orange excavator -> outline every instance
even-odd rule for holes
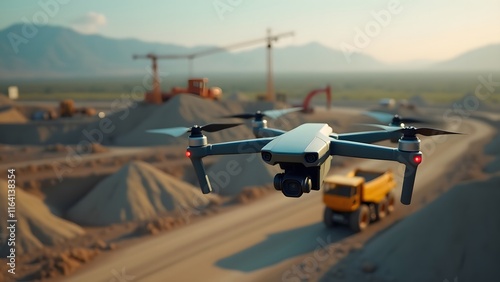
[[[312,98],[318,94],[323,93],[325,93],[326,97],[326,108],[330,110],[331,104],[331,88],[328,84],[325,88],[317,89],[313,90],[307,95],[302,104],[302,112],[307,113],[311,113],[313,112],[313,108],[309,105],[311,101]]]

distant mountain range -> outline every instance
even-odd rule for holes
[[[23,25],[17,24],[0,31],[0,77],[5,78],[76,76],[95,76],[108,75],[112,76],[144,74],[151,62],[144,60],[133,60],[132,55],[153,52],[159,54],[189,54],[217,46],[204,46],[188,47],[172,44],[146,42],[134,39],[116,39],[95,35],[81,34],[70,29],[56,26],[47,26],[39,27],[35,35],[29,38],[23,32]],[[273,53],[274,67],[275,72],[322,72],[398,70],[418,69],[422,70],[459,71],[500,70],[500,44],[492,45],[473,50],[448,61],[436,63],[426,62],[418,62],[412,67],[408,65],[389,66],[367,55],[356,53],[350,57],[351,61],[347,61],[342,51],[329,48],[318,43],[311,43],[299,46],[277,47]],[[225,51],[208,56],[198,58],[194,60],[195,74],[233,72],[261,72],[265,71],[266,50],[261,46],[252,49],[235,53]],[[185,60],[162,60],[159,64],[162,72],[177,73],[187,73],[189,63]]]
[[[459,56],[449,60],[435,64],[434,66],[436,69],[451,70],[455,69],[462,70],[460,69],[483,70],[500,70],[500,44],[486,46],[473,50],[467,52]]]

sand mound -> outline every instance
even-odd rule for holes
[[[9,105],[13,105],[14,103],[14,101],[13,101],[8,97],[6,95],[0,94],[0,106]]]
[[[14,107],[8,106],[0,106],[0,123],[26,123],[28,120],[25,116],[16,109]]]
[[[205,207],[210,203],[210,197],[203,195],[199,189],[191,185],[166,174],[144,162],[136,161],[128,164],[112,175],[99,182],[89,193],[68,210],[67,217],[76,223],[87,225],[107,225],[129,221],[151,219],[172,212],[186,212]]]
[[[65,240],[85,233],[83,229],[76,225],[52,214],[49,209],[41,200],[16,187],[16,216],[18,221],[16,231],[16,250],[17,254],[25,253],[42,247],[45,245],[54,245]],[[2,219],[7,218],[7,212],[4,203],[7,203],[7,186],[5,180],[0,180],[0,200],[2,204],[2,209],[0,213]],[[0,239],[0,254],[5,255],[8,249],[6,238],[2,236]],[[7,222],[3,219],[0,223],[1,230],[7,230]]]
[[[498,264],[500,260],[500,213],[498,202],[500,196],[500,174],[496,174],[487,180],[466,183],[459,185],[420,211],[409,217],[370,242],[365,248],[362,257],[365,261],[377,264],[376,276],[390,277],[395,281],[442,281],[446,279],[452,282],[455,277],[460,281],[492,281],[497,279],[500,275]]]
[[[26,123],[28,120],[25,115],[15,107],[15,102],[11,100],[11,99],[4,95],[0,94],[0,123]]]
[[[243,108],[234,103],[231,108],[225,107],[225,103],[203,99],[193,95],[177,95],[168,102],[160,106],[139,124],[128,132],[117,137],[115,141],[115,145],[134,146],[177,144],[184,144],[188,140],[181,138],[174,138],[166,135],[156,134],[149,134],[145,131],[151,129],[184,126],[189,127],[196,124],[201,125],[221,121],[218,117],[235,113],[243,112]],[[240,126],[235,128],[214,133],[207,133],[210,143],[246,138],[252,136],[251,131],[247,126]],[[221,122],[235,122],[230,120],[225,120]]]
[[[281,171],[278,165],[274,166],[271,166],[263,162],[259,154],[243,154],[239,155],[223,156],[212,166],[207,170],[207,174],[209,177],[215,193],[228,196],[234,196],[240,194],[245,188],[250,187],[266,185],[273,182],[275,174]]]

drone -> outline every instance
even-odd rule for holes
[[[188,143],[186,155],[191,161],[198,179],[202,193],[207,194],[212,192],[212,187],[204,167],[203,158],[212,155],[226,155],[256,153],[260,154],[263,161],[270,165],[279,165],[282,171],[274,176],[274,188],[280,191],[287,197],[297,198],[314,190],[320,190],[329,171],[332,157],[339,156],[394,161],[405,165],[405,170],[401,198],[401,204],[409,205],[411,201],[417,168],[422,161],[423,154],[420,150],[420,140],[417,135],[429,136],[459,133],[430,128],[378,126],[384,130],[336,134],[327,123],[305,123],[287,131],[267,127],[265,117],[276,118],[284,114],[300,110],[300,107],[282,110],[274,110],[245,114],[231,115],[224,118],[235,118],[248,119],[253,118],[252,127],[256,139],[250,139],[210,144],[203,132],[214,132],[241,125],[243,123],[217,123],[200,126],[167,128],[147,130],[151,133],[165,134],[177,137],[189,132]],[[398,137],[398,148],[370,144]]]

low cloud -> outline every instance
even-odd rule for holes
[[[96,33],[99,29],[107,24],[107,20],[105,15],[95,12],[88,12],[88,13],[76,19],[72,22],[72,27],[78,31],[84,33]]]

